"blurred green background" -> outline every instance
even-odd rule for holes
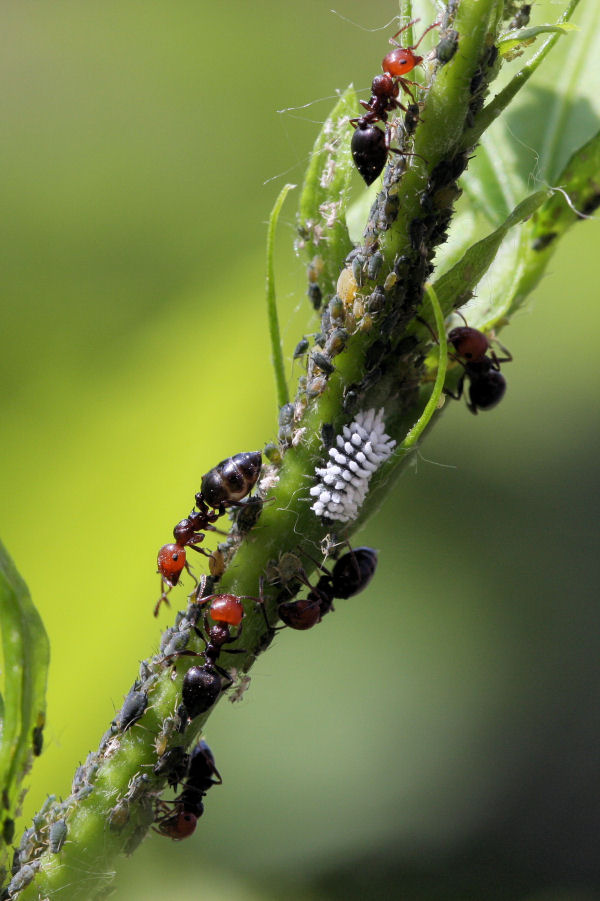
[[[263,299],[265,220],[284,181],[300,182],[307,154],[331,100],[286,115],[275,112],[331,95],[350,81],[366,92],[390,33],[367,33],[330,12],[327,3],[197,3],[3,0],[1,34],[2,352],[1,533],[45,619],[52,647],[46,748],[31,777],[29,816],[49,791],[67,796],[74,769],[99,739],[168,619],[153,620],[156,551],[188,509],[202,473],[229,453],[260,447],[275,435],[276,409]],[[379,516],[359,538],[380,549],[379,575],[368,592],[348,602],[311,634],[282,634],[254,669],[251,689],[241,705],[220,704],[206,731],[225,783],[211,794],[195,837],[178,845],[154,834],[119,872],[117,898],[340,899],[587,899],[600,897],[600,646],[595,498],[598,490],[598,221],[571,231],[531,303],[502,336],[514,355],[506,399],[496,411],[473,418],[463,404],[453,404]],[[277,263],[280,310],[288,352],[316,322],[307,320],[303,267],[293,256],[294,201],[283,212]],[[382,0],[347,0],[337,11],[365,27],[383,26],[398,9]]]

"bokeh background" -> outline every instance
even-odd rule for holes
[[[358,28],[383,26],[398,10],[384,0],[345,0],[335,16],[327,3],[154,2],[3,0],[0,40],[2,355],[1,532],[44,617],[52,645],[46,749],[33,771],[25,810],[30,816],[48,792],[67,795],[74,769],[97,742],[168,618],[150,615],[158,591],[155,552],[187,509],[203,472],[229,453],[260,447],[275,435],[276,406],[263,300],[265,220],[284,181],[297,182],[331,95],[350,81],[366,93],[390,34]],[[206,730],[225,784],[212,792],[195,837],[178,845],[154,834],[119,872],[117,898],[338,899],[589,901],[600,896],[600,697],[597,522],[598,462],[598,221],[572,229],[530,304],[502,335],[513,354],[507,396],[498,410],[473,418],[462,404],[452,405],[383,509],[359,538],[381,550],[378,576],[367,593],[348,602],[311,634],[282,634],[254,668],[251,688],[241,705],[220,704]],[[302,265],[293,257],[293,201],[283,212],[277,259],[280,311],[288,352],[316,323],[308,318]]]

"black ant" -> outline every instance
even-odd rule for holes
[[[192,750],[187,761],[187,770],[183,783],[183,791],[171,802],[160,801],[157,806],[158,815],[155,821],[155,830],[161,834],[176,840],[188,838],[194,832],[198,820],[204,812],[203,799],[212,786],[222,784],[222,778],[216,767],[214,757],[207,743],[201,740]]]
[[[278,609],[279,616],[284,623],[294,629],[305,630],[311,628],[321,621],[322,617],[332,610],[334,599],[347,599],[364,590],[374,574],[377,564],[377,554],[374,549],[367,547],[360,547],[349,551],[337,560],[331,572],[324,571],[316,586],[311,588],[307,598],[280,603]]]
[[[371,96],[369,101],[359,101],[366,111],[363,116],[350,119],[350,123],[355,129],[351,143],[351,150],[356,167],[368,186],[371,184],[383,170],[390,152],[406,156],[412,155],[400,149],[391,147],[391,132],[388,122],[388,115],[398,108],[411,115],[411,126],[414,119],[416,105],[418,118],[418,107],[409,86],[418,84],[402,77],[422,62],[423,57],[414,53],[424,36],[440,23],[434,23],[426,29],[416,45],[403,49],[395,40],[397,36],[417,22],[417,18],[399,30],[389,41],[397,46],[389,52],[382,61],[383,74],[374,77],[371,87]],[[398,99],[401,89],[410,97],[412,104],[408,109]],[[376,126],[377,121],[385,124],[384,132]]]
[[[227,507],[237,505],[253,488],[259,478],[262,462],[262,456],[259,452],[243,452],[222,461],[202,477],[200,490],[195,497],[195,505],[199,510],[194,510],[176,525],[173,531],[175,542],[161,547],[158,553],[158,571],[161,576],[161,595],[153,610],[156,617],[162,603],[168,603],[167,595],[178,582],[184,568],[189,569],[186,557],[186,546],[206,556],[211,556],[209,552],[199,546],[205,537],[204,531],[215,531],[214,523],[225,513]]]
[[[501,363],[512,361],[513,357],[505,347],[495,340],[505,356],[498,356],[484,333],[465,325],[451,330],[448,334],[448,341],[455,347],[456,355],[452,355],[465,368],[459,380],[456,395],[446,388],[446,393],[454,399],[460,400],[463,394],[465,378],[469,380],[467,408],[475,415],[481,410],[493,409],[502,399],[506,390],[506,381],[500,370]]]
[[[483,332],[468,326],[462,314],[458,313],[466,325],[451,329],[447,336],[448,342],[453,345],[456,353],[448,355],[462,365],[464,370],[458,382],[456,394],[446,387],[443,393],[459,401],[463,395],[465,378],[469,380],[467,407],[475,415],[481,410],[491,409],[501,401],[506,391],[506,381],[500,370],[500,365],[505,362],[510,362],[513,358],[509,351],[494,337],[494,341],[505,355],[500,358],[492,347],[490,340]],[[439,343],[434,331],[426,320],[419,316],[418,320],[427,327],[436,343]]]

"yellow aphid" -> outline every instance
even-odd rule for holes
[[[351,268],[347,268],[342,271],[337,282],[336,291],[339,297],[343,300],[344,304],[348,306],[352,305],[358,288],[357,283]]]

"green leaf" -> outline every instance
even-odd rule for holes
[[[299,237],[298,246],[306,255],[309,265],[309,283],[318,286],[323,299],[334,295],[342,262],[353,247],[346,223],[346,214],[350,196],[350,184],[354,174],[354,166],[350,149],[351,127],[348,122],[349,118],[356,115],[359,108],[354,88],[350,85],[341,96],[315,142],[303,185],[299,205]]]
[[[4,704],[0,750],[0,785],[4,809],[14,814],[17,801],[18,786],[29,766],[34,752],[34,740],[38,754],[41,746],[41,733],[45,719],[45,698],[49,652],[49,643],[41,618],[32,602],[27,588],[6,551],[0,542],[0,617],[4,662],[3,699]]]
[[[512,60],[522,53],[524,48],[532,44],[539,35],[544,34],[561,34],[577,29],[572,23],[559,23],[554,25],[541,25],[519,30],[511,31],[502,36],[498,43],[498,48],[500,55],[508,61]]]
[[[559,173],[573,152],[597,132],[600,112],[600,68],[597,64],[597,45],[600,28],[600,6],[592,0],[582,0],[578,16],[578,30],[572,33],[553,50],[551,62],[536,71],[558,34],[552,35],[540,51],[484,110],[464,140],[477,139],[480,126],[491,108],[497,114],[503,106],[534,72],[536,77],[526,93],[513,102],[501,120],[495,122],[484,135],[478,152],[462,182],[475,208],[484,213],[491,223],[498,226],[517,203],[530,193],[532,185],[560,185]],[[568,15],[574,4],[574,0],[563,15]]]
[[[550,195],[550,191],[539,191],[529,197],[517,206],[499,228],[472,246],[464,255],[458,263],[454,266],[435,283],[435,290],[442,308],[447,315],[455,306],[461,306],[469,300],[475,287],[486,273],[494,260],[499,248],[510,229],[527,219],[539,208]]]

